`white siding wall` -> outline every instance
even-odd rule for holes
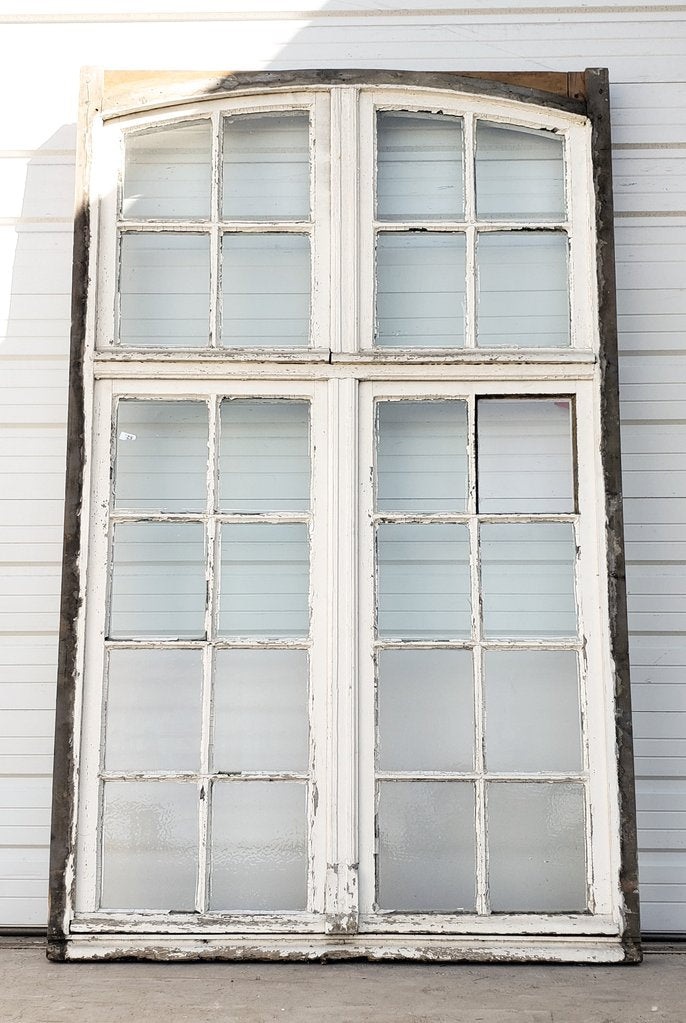
[[[7,330],[0,349],[0,927],[44,926],[64,459],[74,152],[79,68],[84,63],[113,68],[247,69],[315,67],[380,67],[425,70],[579,70],[591,65],[609,66],[612,85],[625,482],[644,926],[651,931],[686,931],[686,319],[683,286],[686,255],[686,19],[683,5],[666,0],[629,6],[607,0],[562,7],[549,0],[511,0],[508,6],[478,7],[470,0],[305,0],[294,13],[290,0],[202,0],[202,14],[188,14],[187,0],[71,0],[56,14],[53,0],[0,2],[0,92],[0,313]]]

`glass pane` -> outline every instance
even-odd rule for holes
[[[233,116],[225,119],[223,162],[223,216],[230,220],[263,221],[306,220],[310,217],[309,120],[307,112],[277,112]]]
[[[110,771],[191,771],[199,769],[202,692],[202,653],[197,650],[114,649],[109,652],[109,663],[106,718],[105,768]]]
[[[467,414],[465,401],[384,401],[377,404],[377,509],[381,511],[402,512],[465,512],[468,484],[467,435]]]
[[[529,638],[569,637],[577,635],[574,570],[576,552],[573,527],[570,523],[484,524],[481,528],[481,567],[484,631],[489,638]]]
[[[215,770],[253,772],[308,771],[308,658],[305,650],[276,650],[236,649],[217,651],[215,664],[213,757]]]
[[[539,912],[584,911],[587,907],[585,848],[584,796],[583,785],[572,783],[494,783],[487,786],[490,906],[494,912]]]
[[[423,232],[419,233],[380,233],[377,241],[376,345],[387,347],[459,348],[464,346],[465,293],[465,237],[461,234]]]
[[[226,636],[253,636],[267,638],[307,637],[309,630],[309,555],[307,526],[303,524],[260,524],[250,525],[223,525],[221,533],[221,587],[219,621],[219,634]]]
[[[142,511],[189,512],[204,511],[206,504],[208,441],[208,421],[207,406],[202,402],[122,400],[118,403],[116,441],[115,508]]]
[[[378,766],[381,771],[452,771],[471,770],[473,766],[473,695],[472,656],[469,650],[437,650],[383,650],[379,655],[378,688]]]
[[[132,782],[111,781],[104,784],[103,851],[101,908],[110,910],[191,911],[195,908],[198,838],[198,795],[196,784],[173,782],[140,781]]]
[[[138,233],[122,235],[121,241],[120,294],[120,317],[119,334],[123,345],[140,347],[192,347],[207,346],[209,339],[209,237],[195,234]]]
[[[125,146],[125,164],[122,209],[124,218],[143,217],[157,219],[167,218],[188,219],[209,218],[211,186],[211,122],[207,120],[151,130],[127,136]]]
[[[582,769],[581,754],[579,691],[576,651],[567,650],[548,651],[524,650],[488,650],[484,654],[486,726],[486,749],[487,769],[498,772],[577,771]]]
[[[551,131],[477,122],[476,143],[476,167],[477,213],[480,218],[503,220],[518,220],[561,221],[565,219],[564,174],[564,158],[563,139]]]
[[[223,299],[222,328],[222,345],[229,347],[300,347],[308,345],[310,328],[310,237],[298,234],[230,234],[223,237],[222,295]]]
[[[210,909],[229,911],[305,911],[307,906],[308,854],[306,820],[306,785],[301,783],[270,781],[214,783],[212,807],[212,863]]]
[[[489,400],[478,401],[478,503],[480,513],[565,513],[575,511],[571,402],[565,399],[521,400]]]
[[[206,590],[204,544],[204,529],[201,524],[185,523],[134,522],[114,524],[113,561],[109,636],[113,638],[202,638],[205,633],[205,612]]]
[[[463,218],[464,213],[462,120],[454,117],[428,113],[412,113],[404,111],[380,111],[377,115],[377,217],[386,220],[417,220],[421,219],[458,220]]]
[[[471,783],[448,782],[392,782],[379,783],[378,820],[379,849],[378,862],[378,903],[380,910],[416,912],[441,910],[446,912],[473,909],[475,901],[475,824],[474,787]]]
[[[221,510],[231,512],[254,513],[281,511],[304,512],[310,508],[310,464],[309,403],[300,401],[230,399],[221,403],[221,433],[219,467],[219,498]]]
[[[477,246],[478,314],[478,344],[483,347],[563,347],[570,345],[570,327],[568,281],[568,244],[566,235],[552,232],[517,232],[510,233],[495,232],[479,236]]]
[[[426,639],[453,639],[469,637],[471,633],[470,581],[468,532],[466,526],[453,524],[381,524],[377,534],[378,574],[378,631],[381,636]]]

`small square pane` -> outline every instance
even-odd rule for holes
[[[549,130],[525,128],[478,121],[476,135],[476,170],[477,214],[479,218],[498,220],[518,220],[561,221],[565,219],[564,161],[564,143],[560,136]]]
[[[222,245],[222,345],[226,347],[303,347],[309,345],[310,325],[310,241],[308,235],[271,233],[257,234],[224,234]]]
[[[199,121],[158,128],[127,135],[125,142],[125,164],[122,203],[122,213],[125,218],[140,218],[160,219],[164,218],[187,219],[209,218],[211,187],[211,123],[208,118]]]
[[[379,111],[377,115],[377,215],[379,219],[392,221],[433,220],[461,220],[464,214],[463,156],[462,121],[455,117],[430,113],[399,111]]]
[[[261,113],[230,116],[224,120],[223,161],[223,211],[225,219],[244,221],[281,221],[308,220],[310,215],[309,120],[307,112],[281,111],[277,113]]]

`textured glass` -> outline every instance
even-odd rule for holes
[[[377,535],[378,575],[378,632],[380,636],[414,639],[455,639],[469,637],[471,633],[470,583],[468,530],[466,526],[453,524],[393,524],[380,524]]]
[[[569,523],[510,523],[506,524],[484,524],[481,528],[481,572],[484,631],[487,637],[512,639],[566,637],[577,636],[577,623],[574,579],[575,545],[573,526]]]
[[[568,241],[565,233],[518,231],[481,234],[477,241],[478,325],[478,344],[483,347],[516,347],[533,348],[570,346],[570,323],[568,269]]]
[[[116,508],[140,511],[189,512],[204,511],[206,506],[208,440],[208,416],[206,403],[186,401],[163,401],[121,400],[118,405],[117,417],[114,501]]]
[[[112,649],[109,653],[109,662],[106,717],[105,767],[109,771],[197,771],[199,766],[201,730],[202,680],[202,652],[197,650]]]
[[[460,348],[464,346],[465,296],[465,237],[461,234],[428,232],[388,233],[378,234],[377,243],[376,332],[375,343],[383,347],[434,348]]]
[[[484,656],[484,680],[486,723],[486,761],[488,770],[499,772],[572,772],[582,770],[578,671],[576,650],[486,650]]]
[[[215,660],[213,761],[215,770],[254,772],[308,771],[308,658],[305,650],[275,650],[235,649],[217,651]]]
[[[565,219],[564,174],[564,148],[563,139],[551,131],[477,122],[476,141],[476,170],[477,214],[479,218],[507,220],[561,221]]]
[[[219,465],[219,500],[221,510],[229,512],[256,513],[280,511],[301,512],[308,510],[310,501],[310,458],[309,403],[301,401],[258,399],[254,400],[232,399],[221,403],[221,431]]]
[[[299,234],[232,234],[224,235],[222,245],[222,344],[227,347],[300,347],[308,345],[310,330],[310,242],[308,236]]]
[[[379,111],[377,115],[377,217],[383,220],[461,220],[464,213],[462,120],[454,117],[436,114],[401,111]]]
[[[390,782],[379,783],[378,820],[379,847],[377,900],[380,911],[405,911],[409,912],[474,910],[475,900],[475,825],[474,788],[471,783],[447,782]]]
[[[123,234],[121,240],[119,335],[122,345],[140,347],[194,347],[207,346],[209,342],[209,283],[210,247],[209,236],[196,234],[148,233]]]
[[[378,687],[378,766],[381,771],[468,771],[473,769],[473,727],[474,723],[472,661],[471,650],[384,650],[379,652]]]
[[[208,218],[210,213],[211,175],[211,124],[209,118],[196,122],[148,130],[126,136],[122,208],[124,218],[166,218],[187,219]]]
[[[568,399],[504,400],[478,400],[477,411],[478,435],[478,503],[480,513],[565,513],[575,511],[571,403]]]
[[[305,911],[307,906],[308,854],[306,817],[306,785],[302,783],[270,781],[215,782],[212,789],[212,854],[210,909],[216,911]]]
[[[195,907],[198,845],[198,793],[196,784],[162,781],[108,782],[104,784],[102,839],[102,885],[101,908],[108,910],[179,911],[193,911]]]
[[[427,401],[384,401],[377,404],[377,479],[376,506],[379,511],[402,512],[465,512],[468,486],[467,429],[467,413],[465,401]]]
[[[224,124],[223,167],[223,210],[225,219],[247,221],[277,221],[308,220],[310,215],[309,128],[307,112],[279,112],[238,115],[226,118]]]
[[[587,909],[584,802],[583,785],[574,783],[493,783],[487,786],[487,800],[490,897],[492,912],[544,912],[583,911]]]
[[[223,525],[221,531],[221,579],[219,629],[220,635],[271,638],[307,637],[309,631],[309,554],[307,525],[301,524],[260,524]]]
[[[132,522],[115,524],[114,531],[109,635],[114,638],[203,638],[205,631],[205,609],[206,593],[204,539],[204,529],[201,524],[189,523]]]

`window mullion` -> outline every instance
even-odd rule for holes
[[[210,331],[209,344],[210,348],[218,347],[221,334],[220,313],[220,294],[221,282],[220,259],[220,240],[219,227],[221,195],[221,155],[222,138],[220,113],[215,111],[211,116],[212,130],[212,159],[210,216],[211,220],[210,249]]]

